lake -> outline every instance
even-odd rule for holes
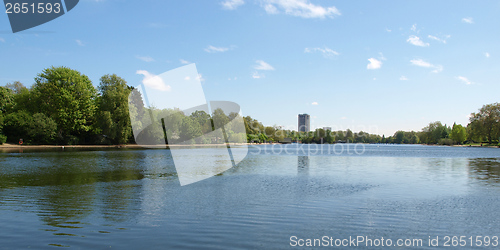
[[[165,149],[64,150],[18,150],[0,153],[0,249],[71,247],[76,248],[161,249],[200,248],[207,249],[290,248],[304,244],[352,244],[352,238],[360,249],[383,244],[411,243],[410,248],[430,249],[435,242],[440,246],[464,244],[466,249],[498,246],[500,231],[500,148],[422,146],[418,145],[384,145],[338,144],[325,145],[258,145],[251,146],[248,156],[238,165],[217,176],[185,186],[180,186],[170,151]],[[202,153],[208,158],[219,153],[220,148],[202,148],[198,149],[183,149],[187,158]],[[192,164],[204,164],[203,160]]]

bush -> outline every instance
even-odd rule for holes
[[[36,143],[47,144],[52,144],[57,134],[57,125],[55,121],[42,113],[37,113],[33,115],[33,119],[32,123],[28,124],[29,129],[28,134],[31,140]]]
[[[449,145],[449,146],[454,144],[452,139],[448,138],[443,138],[439,140],[438,143],[440,145]]]
[[[1,145],[7,141],[7,136],[0,134],[0,145]]]
[[[9,142],[17,143],[20,138],[23,138],[27,143],[28,137],[29,125],[32,124],[33,120],[32,116],[28,113],[24,111],[18,111],[18,112],[8,114],[4,118],[3,133],[8,136]]]

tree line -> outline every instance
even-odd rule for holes
[[[491,145],[499,144],[500,136],[500,103],[495,103],[484,105],[476,112],[471,114],[467,126],[463,126],[455,123],[451,127],[441,123],[440,121],[432,122],[427,126],[418,132],[412,131],[397,131],[394,135],[387,138],[383,138],[382,142],[388,143],[409,144],[421,143],[426,144],[436,144],[445,145],[462,144],[466,143],[470,144],[477,143],[487,143]]]
[[[235,113],[226,114],[219,108],[211,114],[201,111],[196,111],[191,114],[185,114],[177,109],[160,109],[153,107],[145,107],[140,92],[134,91],[134,87],[128,86],[126,81],[115,74],[110,74],[102,76],[96,89],[87,76],[75,70],[64,67],[52,67],[43,70],[35,79],[35,83],[28,89],[20,82],[9,83],[0,88],[0,143],[17,143],[22,139],[24,144],[55,144],[64,145],[87,144],[116,144],[135,143],[133,128],[139,131],[137,139],[143,139],[151,143],[160,143],[164,138],[166,142],[175,143],[189,141],[201,144],[219,142],[229,139],[233,142],[247,142],[245,131],[234,129],[238,127],[237,122],[228,122],[232,120],[241,121],[241,119],[233,119],[240,115]],[[151,124],[152,120],[159,122],[160,118],[169,125],[164,133],[161,124]],[[220,132],[205,136],[208,133],[224,126],[227,138]],[[171,135],[168,139],[167,134]]]
[[[88,77],[78,71],[65,67],[51,67],[44,70],[35,77],[35,82],[29,89],[20,82],[9,83],[0,88],[0,143],[18,143],[21,138],[25,144],[55,144],[64,145],[87,144],[118,144],[133,143],[140,139],[159,144],[164,138],[167,143],[189,142],[198,144],[219,143],[226,140],[233,142],[282,142],[327,143],[349,142],[356,143],[441,144],[445,145],[479,142],[498,143],[500,135],[500,103],[484,105],[477,113],[471,113],[469,124],[465,127],[456,123],[452,127],[434,121],[420,131],[398,131],[393,135],[388,137],[371,134],[362,131],[354,132],[348,129],[344,131],[332,131],[321,129],[309,132],[300,132],[284,129],[279,126],[266,126],[249,116],[236,119],[240,114],[234,113],[227,114],[218,108],[211,114],[200,110],[187,115],[176,109],[160,109],[153,107],[145,107],[140,92],[134,91],[134,87],[128,86],[125,80],[115,74],[109,74],[102,76],[96,89]],[[161,121],[165,124],[149,124],[145,119]],[[133,129],[142,132],[134,137]],[[224,134],[217,132],[219,128],[223,128]],[[243,119],[244,125],[238,124]]]

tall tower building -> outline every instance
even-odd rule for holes
[[[306,114],[299,114],[298,119],[298,131],[301,132],[309,132],[310,130],[310,115]]]

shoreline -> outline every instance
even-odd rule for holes
[[[136,144],[108,145],[22,145],[9,143],[5,143],[2,145],[0,145],[0,149],[86,149],[111,149],[115,148],[120,149],[157,149],[166,148],[166,149],[174,147],[175,148],[180,148],[184,147],[187,148],[220,147],[226,147],[230,145],[240,146],[245,145],[264,145],[283,144],[281,143],[236,143],[214,144],[199,144],[185,145],[181,144],[163,145],[148,145],[148,147],[144,147]],[[493,148],[500,148],[500,146],[486,145],[483,146],[479,145],[438,145],[416,144],[390,144],[393,145],[413,145],[436,146],[466,147]],[[367,144],[365,143],[359,143],[362,144]],[[372,145],[376,145],[376,143]]]
[[[270,143],[236,143],[214,144],[199,144],[185,145],[181,144],[163,145],[148,145],[148,147],[144,147],[136,144],[108,145],[22,145],[7,143],[2,144],[4,145],[0,145],[0,150],[3,149],[114,149],[112,148],[123,149],[166,149],[174,147],[175,148],[189,148],[194,147],[198,148],[207,147],[226,147],[229,145],[234,145],[238,146],[247,145],[257,145],[272,144]],[[280,144],[278,143],[271,143],[274,144]]]

